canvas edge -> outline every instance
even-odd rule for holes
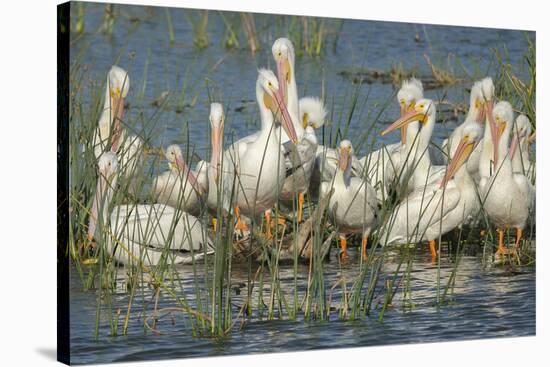
[[[69,229],[69,174],[68,165],[69,149],[68,145],[69,139],[69,69],[70,23],[70,1],[57,5],[57,361],[70,365],[70,313],[69,292],[70,280],[69,255],[67,248]]]

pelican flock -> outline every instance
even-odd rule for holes
[[[327,201],[325,216],[328,225],[339,235],[341,260],[349,259],[348,242],[357,240],[361,258],[367,259],[367,241],[384,247],[428,243],[432,258],[437,259],[441,249],[438,243],[442,236],[465,226],[487,225],[496,227],[495,257],[517,256],[530,215],[534,209],[535,189],[535,163],[531,161],[530,146],[534,140],[533,123],[523,114],[514,119],[514,109],[510,103],[496,100],[494,83],[489,77],[474,82],[471,88],[468,111],[463,120],[439,146],[446,161],[438,165],[433,160],[433,134],[437,119],[438,100],[426,98],[421,80],[414,78],[403,80],[396,94],[400,114],[394,122],[382,129],[381,137],[399,130],[399,140],[357,158],[350,137],[341,136],[337,149],[319,144],[316,131],[326,125],[329,114],[322,100],[316,97],[299,96],[294,45],[288,38],[278,38],[271,49],[277,70],[258,69],[255,92],[259,115],[259,130],[230,143],[225,138],[225,109],[220,102],[211,102],[209,119],[211,152],[209,160],[202,160],[193,168],[185,159],[180,145],[169,145],[162,153],[169,169],[153,178],[150,188],[151,195],[137,203],[118,193],[127,190],[138,196],[134,183],[140,175],[145,158],[143,138],[128,133],[124,102],[131,92],[128,72],[114,65],[107,75],[104,105],[95,131],[86,148],[92,150],[97,163],[97,184],[89,202],[88,239],[105,244],[105,250],[117,263],[156,265],[163,263],[190,263],[217,251],[211,237],[220,227],[216,223],[224,221],[236,239],[258,236],[253,227],[261,227],[260,234],[268,241],[277,239],[279,226],[290,220],[298,227],[306,220],[308,204]],[[515,242],[509,246],[504,242],[507,230],[515,231]],[[282,213],[282,217],[272,221],[273,213]]]

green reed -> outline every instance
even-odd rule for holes
[[[208,47],[210,43],[210,38],[208,28],[209,10],[184,10],[185,15],[187,20],[191,27],[193,34],[193,43],[198,49],[202,49]]]
[[[493,50],[496,62],[496,79],[500,82],[496,84],[496,94],[499,99],[506,100],[510,102],[518,112],[524,113],[530,120],[534,131],[536,131],[536,50],[534,41],[526,35],[527,48],[524,53],[523,57],[523,61],[518,67],[514,67],[511,63],[509,59],[508,51],[505,46],[500,47]]]

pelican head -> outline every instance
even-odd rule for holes
[[[483,135],[483,131],[481,125],[475,121],[471,121],[466,124],[463,130],[460,142],[448,166],[440,186],[441,189],[449,182],[468,159]]]
[[[420,80],[415,78],[411,78],[403,81],[402,85],[397,94],[397,98],[400,106],[400,117],[404,116],[408,112],[413,110],[417,101],[423,98],[423,86]],[[406,125],[401,128],[401,143],[404,144],[406,143]]]
[[[318,98],[312,97],[304,97],[299,100],[299,108],[301,116],[301,120],[303,128],[306,129],[307,126],[311,126],[315,129],[320,127],[324,125],[325,119],[327,112],[322,101]]]
[[[110,90],[112,94],[116,94],[120,98],[126,98],[129,90],[130,82],[128,74],[125,70],[116,65],[113,65],[110,70],[108,74],[108,81]]]
[[[108,101],[109,105],[105,108],[110,108],[111,116],[109,123],[114,122],[114,128],[111,137],[111,149],[113,152],[117,152],[120,144],[122,129],[121,124],[124,114],[124,102],[129,90],[129,80],[128,73],[123,69],[115,65],[111,67],[111,68],[108,74],[107,84],[109,99]],[[106,98],[106,104],[107,102],[107,96]]]
[[[481,124],[483,122],[485,114],[485,100],[484,95],[482,91],[482,83],[483,82],[479,81],[474,83],[471,90],[470,95],[470,105],[468,114],[468,118]]]
[[[166,158],[168,161],[170,169],[172,172],[183,175],[183,177],[187,176],[187,180],[192,186],[195,191],[200,194],[204,191],[200,184],[198,182],[196,177],[193,173],[189,168],[183,157],[181,149],[178,145],[174,144],[167,147],[165,153]]]
[[[286,106],[280,92],[278,80],[271,70],[263,69],[258,70],[259,74],[257,81],[256,88],[257,99],[259,103],[262,103],[264,107],[270,110],[273,114],[281,123],[283,128],[292,142],[296,144],[298,141],[297,134]]]
[[[485,112],[488,119],[491,124],[494,124],[493,118],[494,96],[494,85],[491,77],[486,77],[480,81],[481,87],[481,92],[483,96],[484,102]]]
[[[513,137],[512,142],[510,148],[510,157],[513,158],[515,154],[520,141],[527,139],[528,142],[531,138],[531,130],[532,132],[531,124],[527,116],[523,115],[517,116],[515,126],[512,131]]]
[[[293,44],[288,38],[279,38],[274,43],[272,47],[272,53],[277,65],[277,74],[282,96],[284,97],[284,102],[288,101],[287,89],[292,79],[294,71],[295,53]]]
[[[514,116],[513,110],[511,104],[506,101],[501,101],[494,106],[493,113],[493,117],[490,121],[491,129],[491,136],[493,144],[494,152],[494,162],[498,164],[498,155],[500,140],[504,134],[510,134],[510,131]]]
[[[353,153],[353,148],[351,142],[348,140],[342,140],[339,147],[338,151],[339,155],[339,169],[344,172],[348,171],[351,165],[351,157]]]
[[[183,155],[181,149],[178,145],[174,144],[173,144],[169,146],[168,146],[165,151],[165,156],[168,161],[169,167],[171,171],[176,172],[182,167],[181,163],[183,162]]]
[[[214,102],[215,103],[211,103],[210,108],[210,113],[209,118],[211,125],[211,127],[215,128],[219,128],[223,127],[225,117],[222,104]]]
[[[410,123],[414,121],[419,121],[424,124],[428,121],[428,117],[435,114],[435,105],[433,101],[429,99],[419,99],[416,103],[413,109],[401,117],[387,128],[382,131],[381,135],[383,136],[392,131],[402,127],[406,127]]]
[[[210,115],[209,117],[212,131],[211,132],[211,140],[212,150],[211,165],[215,170],[214,175],[217,180],[217,169],[221,158],[222,146],[223,130],[225,117],[223,107],[220,103],[211,103]]]
[[[491,77],[486,77],[480,81],[481,85],[482,93],[486,101],[492,101],[494,96],[494,85],[493,81]]]
[[[108,195],[116,185],[118,169],[118,160],[116,154],[112,152],[106,152],[98,159],[98,177],[96,191],[92,200],[92,205],[89,218],[88,227],[88,239],[91,240],[94,236],[98,220],[99,208],[102,207],[103,218],[105,219],[111,195]]]
[[[528,117],[522,114],[516,118],[516,125],[514,133],[515,132],[520,137],[518,138],[523,138],[527,137],[531,135],[532,129],[530,121]]]
[[[421,81],[415,78],[411,78],[403,81],[402,85],[397,94],[397,98],[400,105],[401,112],[401,116],[413,109],[417,101],[423,98],[423,87]]]

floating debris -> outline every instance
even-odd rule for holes
[[[170,93],[169,91],[163,91],[160,96],[151,102],[151,105],[155,107],[159,107],[163,104]]]
[[[256,102],[251,100],[242,100],[238,102],[241,104],[234,108],[235,113],[236,112],[242,112],[251,106],[255,105]]]
[[[403,80],[407,79],[414,76],[422,80],[424,88],[427,90],[440,88],[445,85],[437,81],[433,76],[425,75],[419,75],[411,71],[405,71],[392,67],[391,69],[385,70],[366,68],[361,68],[349,71],[347,70],[338,72],[339,75],[355,84],[391,84],[395,87],[399,86]]]

